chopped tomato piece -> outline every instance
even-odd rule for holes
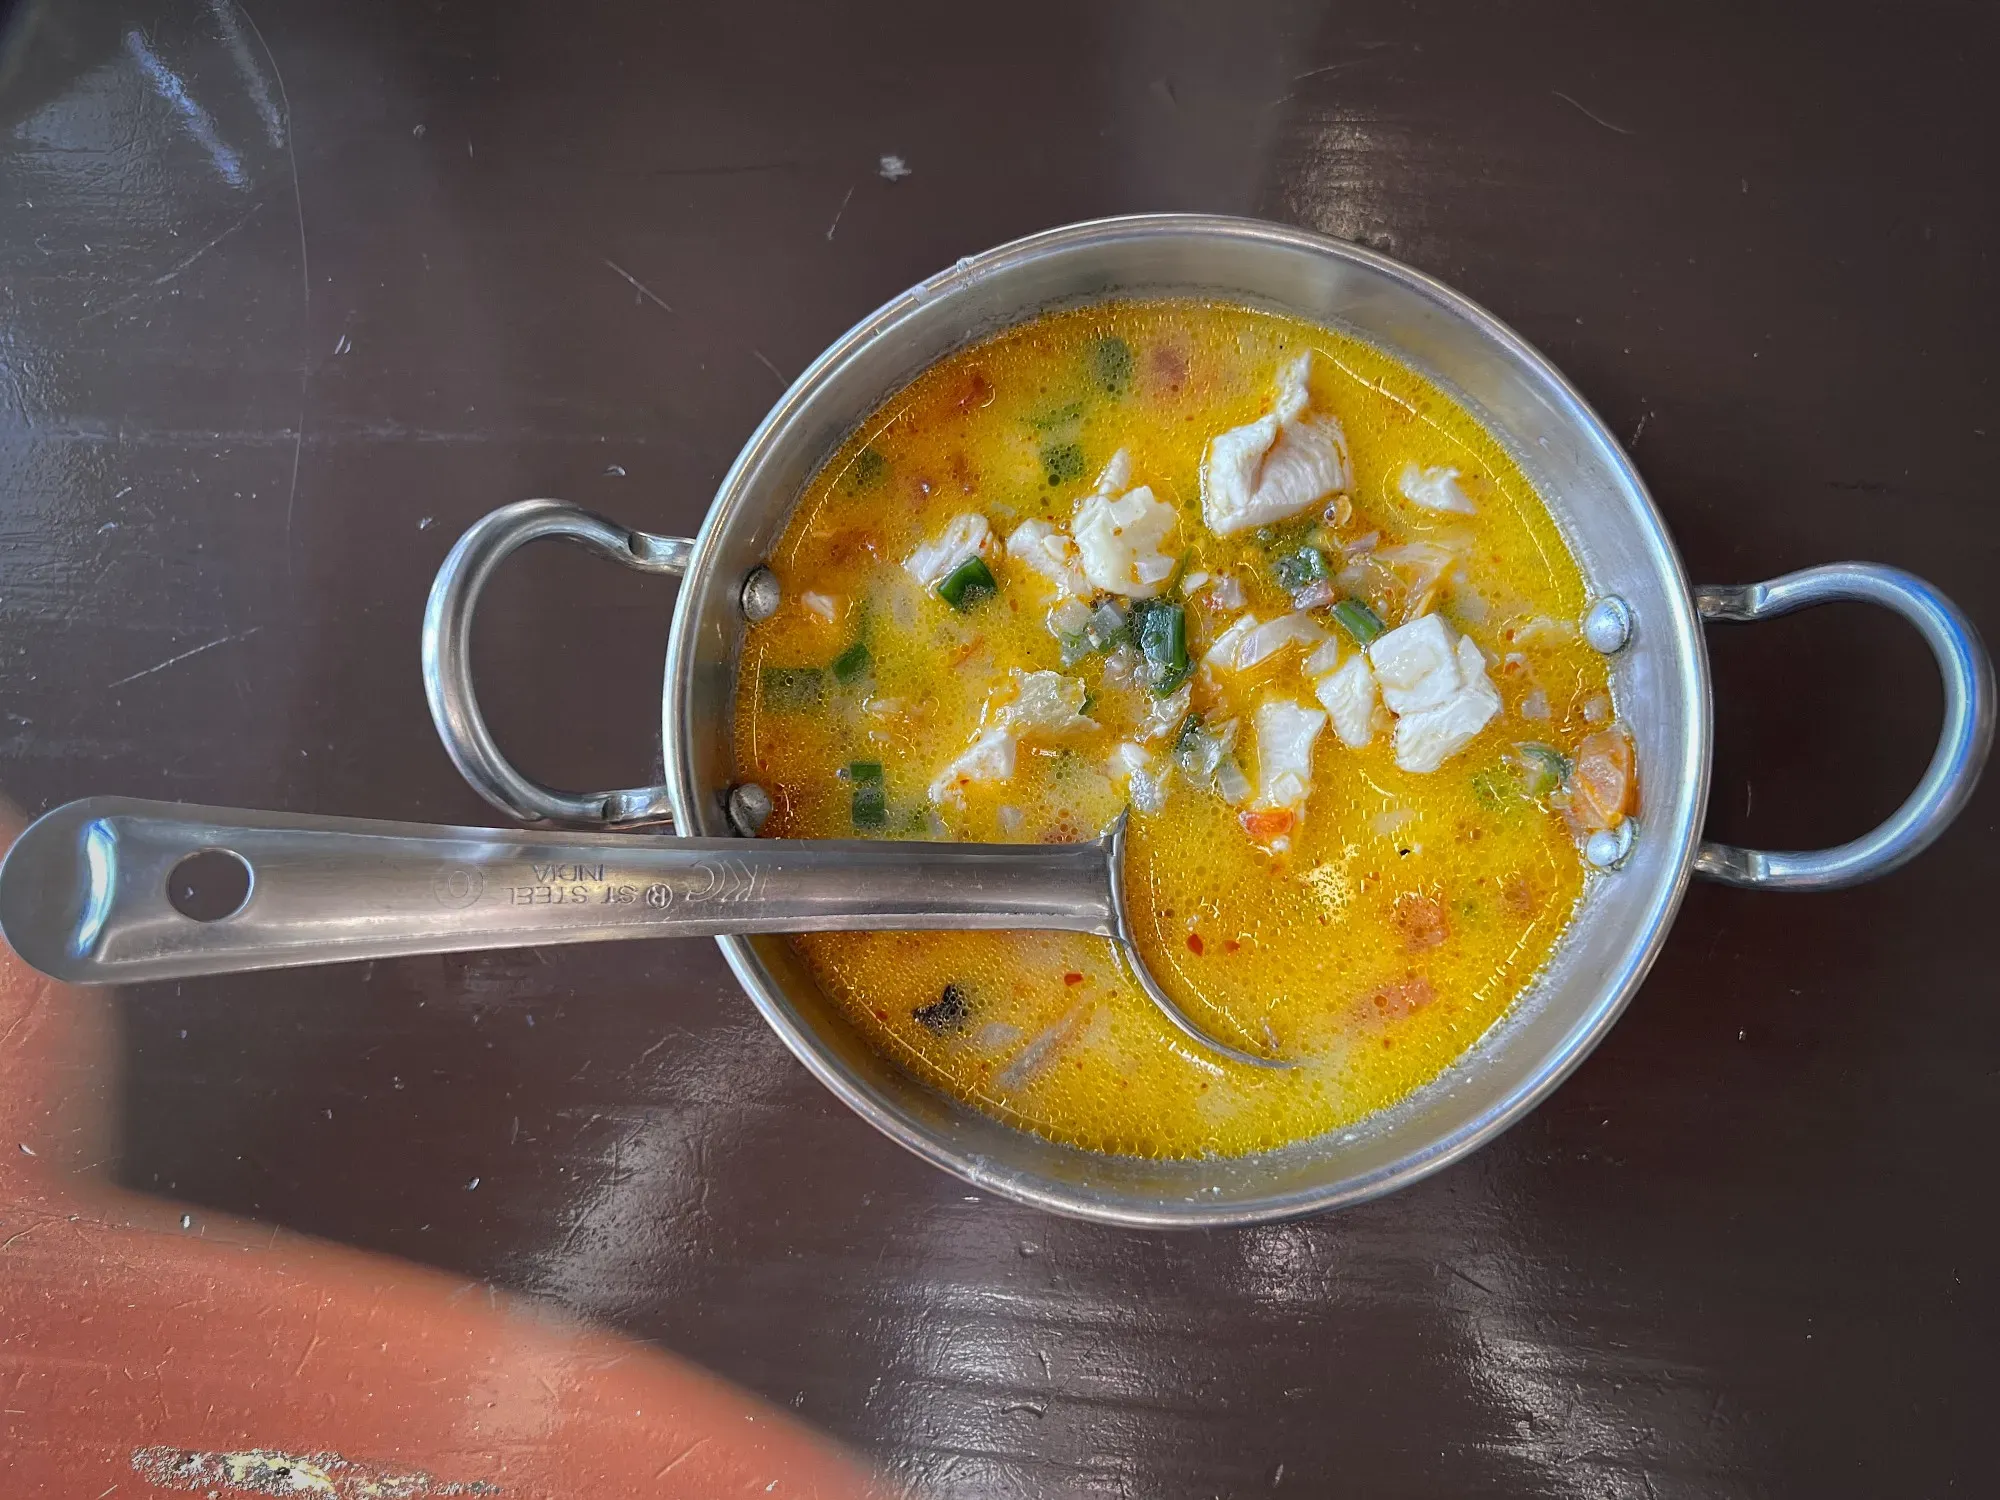
[[[1401,1019],[1431,1003],[1435,997],[1434,987],[1428,979],[1421,975],[1414,975],[1383,985],[1369,997],[1373,1007],[1381,1016],[1390,1019]]]
[[[1239,814],[1239,823],[1251,837],[1261,843],[1269,843],[1288,834],[1296,822],[1296,815],[1290,809],[1272,809],[1248,811]]]
[[[993,383],[982,370],[976,368],[967,372],[952,393],[952,404],[960,412],[967,412],[989,406],[995,398]]]
[[[1568,815],[1572,824],[1583,833],[1615,828],[1637,809],[1637,785],[1633,744],[1629,733],[1622,725],[1588,735],[1579,747],[1570,781]]]
[[[856,528],[846,528],[833,533],[824,541],[824,556],[829,565],[837,568],[859,561],[861,557],[875,558],[880,556],[880,541],[872,531]]]
[[[1446,910],[1442,903],[1433,898],[1415,894],[1405,894],[1397,899],[1394,909],[1396,923],[1403,936],[1406,947],[1413,953],[1443,945],[1449,936],[1449,925]]]

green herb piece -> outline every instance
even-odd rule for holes
[[[1108,336],[1097,340],[1090,349],[1089,364],[1092,381],[1108,395],[1121,396],[1131,385],[1134,362],[1132,348],[1122,337]]]
[[[966,612],[996,592],[998,585],[993,575],[982,558],[974,554],[956,566],[936,587],[937,594],[956,610]]]
[[[825,699],[825,674],[819,667],[767,667],[762,670],[760,681],[762,707],[773,712],[801,712],[821,707]]]
[[[1386,633],[1386,625],[1370,606],[1360,599],[1348,598],[1336,603],[1332,612],[1335,619],[1357,643],[1365,647]]]
[[[1172,693],[1190,674],[1192,667],[1186,644],[1186,610],[1182,604],[1156,599],[1135,604],[1128,619],[1131,632],[1148,665],[1149,686],[1155,696],[1164,697]]]
[[[1300,590],[1315,582],[1326,580],[1330,575],[1325,556],[1317,547],[1305,546],[1277,558],[1273,565],[1274,576],[1279,586],[1289,592]]]
[[[1474,772],[1470,778],[1470,786],[1475,800],[1484,808],[1490,811],[1497,811],[1503,808],[1513,796],[1513,789],[1491,768]]]
[[[1081,446],[1073,442],[1056,444],[1045,444],[1040,451],[1047,484],[1052,487],[1075,480],[1084,473],[1085,461]]]
[[[850,683],[868,673],[872,666],[872,654],[864,641],[857,640],[834,660],[831,667],[834,676],[840,683]]]
[[[881,829],[887,822],[886,792],[882,781],[859,783],[854,789],[851,801],[851,818],[856,829]]]
[[[853,486],[858,489],[872,489],[886,478],[889,466],[887,459],[873,447],[866,447],[857,455],[850,468],[849,473]]]
[[[851,817],[856,829],[881,829],[887,822],[887,805],[883,766],[880,762],[856,761],[846,766],[841,774],[854,785],[851,800]]]
[[[938,1000],[914,1009],[911,1014],[914,1020],[934,1035],[942,1035],[961,1029],[969,1016],[970,1006],[964,991],[956,984],[946,983]]]
[[[1523,742],[1514,747],[1513,758],[1520,777],[1522,792],[1531,799],[1541,800],[1561,787],[1571,774],[1572,764],[1569,758],[1553,747],[1539,742]]]
[[[1080,421],[1085,407],[1081,401],[1074,401],[1025,418],[1028,424],[1034,430],[1046,432],[1069,426]]]
[[[1290,518],[1256,529],[1253,533],[1254,539],[1263,550],[1273,555],[1294,550],[1312,542],[1318,529],[1318,521],[1311,514]]]

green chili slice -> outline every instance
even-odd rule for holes
[[[1386,633],[1387,626],[1369,605],[1359,599],[1349,598],[1336,603],[1332,611],[1334,617],[1357,643],[1365,647]]]
[[[937,594],[956,610],[966,612],[996,592],[998,584],[981,556],[973,555],[957,565],[936,587]]]

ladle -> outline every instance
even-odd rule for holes
[[[491,830],[221,808],[97,796],[65,804],[40,817],[19,837],[0,868],[0,932],[26,962],[71,983],[126,983],[418,954],[634,938],[852,930],[1025,929],[1073,931],[1112,939],[1133,979],[1174,1026],[1212,1053],[1265,1069],[1295,1064],[1237,1048],[1210,1035],[1157,983],[1136,947],[1122,884],[1126,816],[1089,843],[1019,845],[851,840],[720,839]]]

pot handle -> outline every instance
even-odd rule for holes
[[[519,772],[498,747],[478,707],[471,675],[468,641],[477,600],[491,573],[517,548],[544,537],[560,537],[643,572],[672,576],[684,574],[692,554],[692,541],[631,530],[569,503],[551,499],[527,499],[491,511],[463,534],[439,569],[430,591],[422,631],[422,676],[432,716],[447,753],[466,780],[495,807],[521,821],[610,828],[670,824],[673,816],[667,787],[651,786],[606,793],[571,793],[544,786]]]
[[[1916,626],[1937,658],[1945,694],[1944,722],[1938,745],[1923,778],[1899,809],[1871,832],[1846,844],[1823,850],[1771,852],[1704,841],[1696,855],[1695,873],[1730,885],[1783,890],[1834,889],[1861,883],[1891,872],[1918,854],[1940,834],[1969,799],[1986,760],[1994,732],[1994,676],[1991,662],[1972,622],[1954,603],[1925,581],[1903,570],[1876,564],[1849,562],[1815,567],[1752,585],[1699,587],[1695,592],[1696,609],[1704,620],[1755,621],[1831,601],[1863,601],[1893,610]]]

